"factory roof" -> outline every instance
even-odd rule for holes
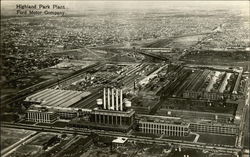
[[[102,114],[109,115],[115,115],[126,116],[130,116],[134,114],[136,112],[132,109],[125,110],[121,111],[117,110],[112,110],[104,109],[106,110],[102,109],[95,108],[91,111],[93,111],[92,113]]]
[[[54,111],[59,112],[76,112],[80,111],[85,112],[90,112],[93,110],[87,109],[78,108],[74,108],[66,107],[68,108],[62,107],[56,107],[50,106],[46,106],[36,105],[34,104],[30,106],[29,110],[35,111],[39,111],[39,110],[43,109],[43,111],[54,112]]]
[[[27,97],[26,97],[25,101],[28,102],[39,103],[44,106],[63,107],[68,107],[79,101],[83,98],[91,94],[90,92],[73,91],[69,90],[48,89],[47,89],[44,90]]]
[[[161,116],[145,115],[140,114],[140,115],[137,116],[140,118],[140,122],[145,122],[160,123],[168,124],[177,125],[184,125],[182,126],[187,125],[188,127],[189,123],[184,122],[181,118],[173,117]]]

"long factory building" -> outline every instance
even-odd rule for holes
[[[143,133],[150,134],[163,134],[167,136],[188,136],[191,130],[189,129],[190,124],[179,120],[181,120],[181,118],[173,117],[160,116],[144,115],[138,115],[138,119],[139,131]]]
[[[174,96],[178,94],[180,90],[181,92],[182,90],[182,98],[201,99],[218,100],[223,99],[225,98],[234,100],[239,99],[244,99],[244,95],[239,93],[240,86],[244,81],[244,79],[242,79],[242,70],[221,71],[217,70],[212,70],[206,69],[204,70],[196,69],[189,77],[181,86],[180,88],[176,90]]]
[[[86,97],[91,94],[90,92],[86,92],[67,90],[50,89],[46,89],[37,93],[27,97],[25,100],[25,102],[33,104],[39,104],[43,106],[49,106],[66,108],[69,107],[75,103]]]
[[[31,121],[49,123],[53,122],[58,119],[70,119],[83,115],[83,114],[91,112],[92,111],[88,109],[76,108],[71,108],[70,106],[84,98],[90,94],[89,92],[83,92],[67,90],[50,89],[46,89],[44,90],[27,97],[24,101],[26,103],[31,105],[27,111],[26,116],[26,120]]]

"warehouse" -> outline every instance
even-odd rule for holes
[[[33,103],[42,105],[43,106],[63,107],[65,108],[69,107],[75,103],[79,101],[92,93],[88,92],[84,92],[67,90],[50,89],[46,89],[37,93],[27,97],[25,100],[25,102],[33,104]]]
[[[190,128],[192,132],[202,132],[211,133],[231,135],[237,135],[239,131],[239,129],[237,125],[231,124],[211,123],[213,122],[199,122],[201,123],[197,122],[193,123],[191,121],[190,126]]]
[[[145,116],[141,116],[139,122],[139,130],[144,133],[155,134],[163,134],[169,136],[188,136],[190,132],[189,125],[191,124],[183,122],[182,122],[177,119],[179,118],[172,118],[164,116],[155,116],[143,115]]]
[[[31,105],[27,111],[26,115],[26,119],[30,121],[41,122],[47,123],[51,123],[58,119],[71,119],[76,117],[80,117],[84,115],[88,114],[93,110],[88,109],[72,108],[53,107],[49,106],[33,105]],[[53,118],[57,117],[54,120]],[[52,119],[50,119],[51,117]]]

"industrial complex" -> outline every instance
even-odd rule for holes
[[[93,80],[96,72],[90,70],[85,74],[93,73],[91,80],[91,86],[79,90],[61,89],[57,87],[43,90],[27,97],[24,102],[29,108],[26,114],[26,120],[31,121],[45,123],[53,123],[58,120],[69,120],[68,127],[94,129],[127,132],[131,130],[147,134],[154,134],[158,135],[163,134],[167,136],[189,136],[190,132],[195,132],[210,133],[236,136],[238,137],[242,111],[245,104],[245,91],[247,87],[247,76],[240,67],[232,67],[220,66],[214,67],[202,65],[172,64],[162,63],[160,64],[149,64],[117,65],[123,68],[119,68],[113,73],[120,73],[112,81],[104,86],[95,86],[99,83]],[[82,80],[79,76],[78,80],[70,81],[66,84],[58,86],[62,88],[78,84]],[[109,63],[108,66],[115,66]]]
[[[249,147],[250,59],[249,25],[249,2],[237,2],[227,4],[219,2],[191,2],[109,1],[81,2],[76,1],[71,3],[56,1],[50,4],[46,2],[39,4],[28,2],[8,3],[4,1],[6,15],[1,16],[1,43],[3,67],[0,84],[1,88],[0,108],[1,130],[1,156],[6,157],[163,157],[249,157]],[[37,11],[42,12],[48,10],[63,12],[63,16],[33,15]]]

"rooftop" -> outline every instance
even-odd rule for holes
[[[66,107],[68,108],[62,107],[61,107],[45,106],[47,107],[39,105],[30,105],[32,106],[28,109],[31,111],[31,110],[34,111],[38,111],[42,109],[43,109],[49,112],[55,112],[53,111],[60,112],[79,112],[77,111],[84,112],[89,112],[93,111],[90,109],[74,108]]]
[[[140,121],[143,122],[147,122],[162,123],[166,124],[181,125],[188,125],[190,124],[185,122],[180,118],[174,117],[160,116],[144,115],[138,115],[138,118],[140,118]]]
[[[25,101],[28,102],[34,102],[39,103],[43,106],[47,106],[62,107],[68,107],[79,101],[83,98],[91,94],[90,92],[85,92],[66,90],[50,89],[46,89],[42,91],[41,91],[30,96],[26,97]]]
[[[189,111],[207,112],[212,113],[219,113],[230,114],[234,114],[237,109],[238,104],[236,102],[232,102],[214,101],[194,100],[182,99],[180,98],[169,98],[161,102],[162,105],[162,109]]]

